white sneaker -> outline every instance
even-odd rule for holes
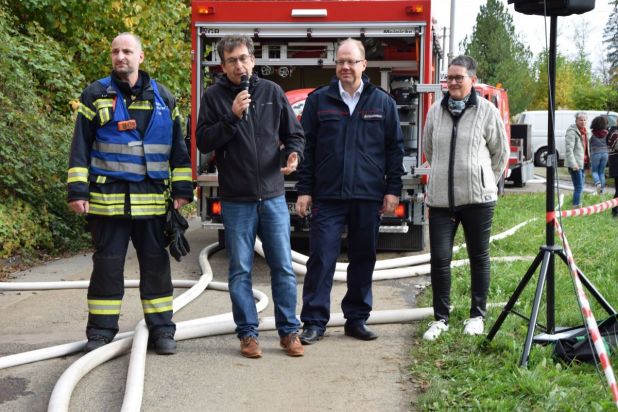
[[[464,321],[464,334],[472,336],[482,334],[484,330],[484,319],[481,315],[477,317],[471,318]]]
[[[432,341],[438,338],[443,331],[448,331],[449,327],[443,319],[438,321],[433,321],[429,323],[429,329],[423,334],[423,339],[427,340]]]
[[[596,194],[599,195],[603,192],[602,189],[602,187],[600,183],[597,183],[596,186]]]

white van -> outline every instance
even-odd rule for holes
[[[532,125],[531,132],[531,149],[534,156],[534,162],[535,166],[546,166],[547,145],[548,116],[547,111],[524,111],[518,117],[516,123],[521,124],[528,124]],[[616,126],[618,119],[618,113],[609,111],[577,110],[555,110],[554,131],[556,152],[560,163],[564,161],[565,145],[565,134],[567,129],[570,125],[575,124],[575,114],[579,112],[583,112],[587,114],[587,129],[590,130],[589,126],[593,118],[602,115],[607,115],[609,122],[609,127]]]

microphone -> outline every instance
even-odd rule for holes
[[[249,80],[248,75],[245,74],[241,75],[240,87],[244,90],[248,91],[249,89]],[[249,106],[248,106],[243,114],[243,118],[246,120],[249,114]]]

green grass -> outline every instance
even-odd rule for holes
[[[527,330],[527,321],[510,314],[489,346],[481,347],[485,337],[464,337],[462,323],[468,316],[470,290],[469,267],[453,268],[452,303],[455,307],[449,322],[450,330],[433,343],[422,340],[425,324],[417,329],[416,343],[411,350],[412,365],[410,369],[412,378],[420,392],[415,409],[434,411],[472,410],[477,411],[598,411],[615,409],[603,375],[599,375],[593,365],[564,365],[552,358],[552,347],[533,344],[527,368],[519,368],[519,363]],[[618,243],[615,236],[618,231],[618,219],[612,219],[610,211],[591,216],[563,219],[563,226],[577,265],[613,306],[618,306]],[[496,209],[492,233],[497,234],[533,217],[538,218],[512,236],[491,244],[491,256],[535,256],[545,241],[545,194],[510,194],[501,198]],[[575,326],[583,323],[577,302],[573,284],[566,266],[557,256],[555,273],[556,283],[556,325],[561,326]],[[531,259],[520,262],[508,263],[492,262],[489,302],[506,302],[531,264]],[[518,301],[518,311],[529,317],[538,274],[538,269]],[[486,332],[492,327],[504,305],[489,310],[486,325]],[[607,314],[588,294],[596,320],[603,319]],[[429,287],[419,299],[418,306],[431,306],[431,291]],[[543,297],[538,323],[545,324],[546,305]],[[599,201],[599,197],[584,195],[584,205],[591,205]],[[618,373],[618,356],[615,352],[611,357],[613,369]],[[453,259],[466,259],[466,250],[461,250]],[[461,227],[456,238],[456,244],[463,242]]]

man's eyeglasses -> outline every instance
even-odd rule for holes
[[[237,57],[230,57],[225,59],[224,62],[228,65],[232,66],[237,64],[239,61],[243,64],[249,62],[252,56],[244,54]]]
[[[458,75],[454,76],[447,76],[446,79],[447,83],[452,83],[450,82],[454,81],[457,83],[462,83],[465,77],[470,77],[467,75]]]
[[[335,60],[335,64],[338,66],[343,66],[347,64],[350,67],[355,65],[363,61],[364,60]]]

